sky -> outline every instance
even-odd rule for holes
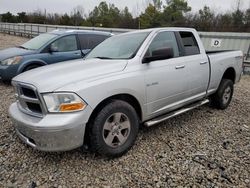
[[[18,12],[31,12],[39,9],[43,11],[46,9],[46,12],[53,13],[61,13],[59,14],[70,13],[76,6],[81,5],[84,9],[85,13],[87,14],[97,5],[104,0],[0,0],[0,14],[3,13],[10,12],[15,14]],[[217,12],[224,12],[234,10],[236,6],[236,0],[187,0],[188,4],[192,7],[192,11],[194,12],[202,8],[206,5],[208,6]],[[153,0],[106,0],[107,3],[114,3],[118,8],[123,9],[126,5],[129,9],[131,13],[132,11],[133,16],[136,16],[147,7],[147,3]],[[250,0],[241,0],[241,8],[243,9],[250,8]],[[166,0],[162,0],[163,2]]]

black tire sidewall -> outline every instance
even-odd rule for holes
[[[233,94],[234,90],[233,83],[232,81],[227,79],[223,79],[219,87],[219,89],[217,93],[217,100],[216,102],[220,103],[218,104],[220,109],[226,109],[229,105],[232,99]],[[223,100],[223,96],[226,89],[227,88],[230,87],[231,91],[230,97],[227,103],[224,103]]]
[[[98,113],[91,126],[90,144],[93,151],[97,152],[103,155],[105,155],[111,157],[115,157],[120,156],[125,153],[131,148],[135,141],[138,133],[139,125],[139,120],[136,112],[132,106],[126,102],[118,100],[115,100],[108,104]],[[113,148],[111,147],[106,144],[103,138],[103,127],[106,121],[112,114],[116,113],[120,112],[125,114],[128,118],[131,124],[130,133],[125,143],[120,146],[121,147]]]

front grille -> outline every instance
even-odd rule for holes
[[[36,88],[33,86],[28,84],[18,83],[13,83],[14,87],[15,87],[18,103],[18,105],[21,111],[22,111],[25,113],[35,116],[42,117],[44,113],[43,106],[40,98]]]
[[[36,96],[35,91],[29,88],[21,87],[21,88],[23,95],[31,98],[36,98]]]

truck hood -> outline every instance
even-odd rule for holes
[[[67,84],[75,83],[79,81],[86,81],[93,78],[98,79],[98,76],[101,76],[121,71],[125,68],[127,64],[127,60],[104,60],[94,58],[96,59],[82,60],[76,60],[59,63],[53,65],[49,65],[28,71],[21,74],[13,78],[13,81],[21,82],[33,85],[42,93],[45,92],[52,92],[60,88],[69,85]]]
[[[12,47],[14,48],[9,48],[2,50],[0,50],[0,61],[16,56],[21,56],[28,55],[36,53],[36,51],[34,50],[28,50],[16,47]]]

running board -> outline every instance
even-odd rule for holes
[[[209,101],[207,98],[206,100],[200,101],[192,104],[186,107],[180,109],[176,111],[171,112],[162,116],[155,118],[144,123],[144,124],[146,127],[150,127],[154,125],[162,122],[166,120],[181,114],[186,112],[203,105],[209,102]]]

